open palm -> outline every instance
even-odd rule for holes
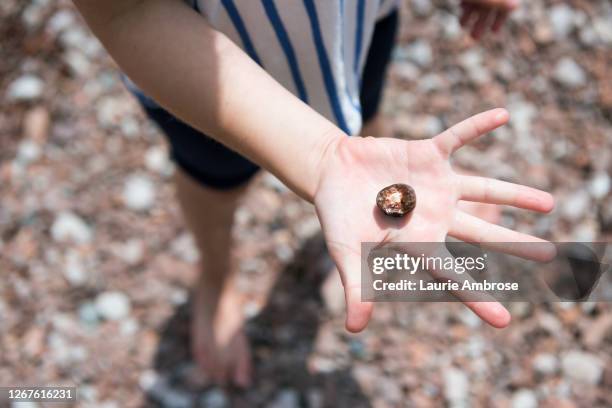
[[[373,304],[361,301],[361,242],[443,242],[447,235],[469,242],[534,242],[540,239],[492,224],[461,211],[457,204],[461,200],[510,205],[546,213],[553,208],[554,202],[550,194],[528,187],[480,177],[459,175],[453,171],[449,161],[450,155],[463,145],[506,123],[509,117],[504,109],[496,109],[476,115],[429,140],[407,141],[385,138],[345,138],[337,143],[327,157],[314,201],[330,253],[340,272],[344,286],[347,308],[346,328],[351,331],[360,331],[368,324]],[[407,183],[415,189],[418,204],[411,214],[402,218],[385,217],[375,205],[376,194],[381,188],[394,183]],[[503,327],[509,323],[509,315],[505,308],[494,302],[471,302],[466,305],[492,326]]]

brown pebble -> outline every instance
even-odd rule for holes
[[[408,185],[399,183],[396,183],[384,188],[377,194],[376,201],[377,206],[385,215],[395,217],[402,217],[412,211],[416,205],[416,195],[414,189]]]

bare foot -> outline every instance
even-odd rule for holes
[[[251,353],[250,346],[244,332],[244,319],[239,295],[226,288],[220,295],[216,290],[213,294],[205,282],[201,282],[194,294],[191,329],[192,341],[191,340],[192,353],[197,364],[204,374],[220,385],[225,385],[229,383],[242,387],[248,387],[251,383]]]

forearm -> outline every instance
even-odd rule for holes
[[[180,1],[158,0],[146,0],[138,2],[126,9],[117,10],[106,19],[100,17],[99,8],[107,7],[102,0],[75,0],[76,4],[93,30],[119,65],[138,86],[176,116],[252,160],[273,173],[298,194],[311,201],[318,183],[321,158],[342,134],[341,130],[290,93],[273,79],[228,38],[214,29],[200,16]]]

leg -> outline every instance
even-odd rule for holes
[[[233,270],[230,259],[231,234],[235,210],[246,189],[245,185],[229,190],[217,190],[202,186],[183,171],[179,170],[175,178],[177,194],[186,222],[194,236],[201,256],[200,275],[195,286],[192,315],[192,337],[191,341],[193,354],[199,366],[217,382],[222,383],[230,381],[242,386],[247,386],[250,381],[250,368],[251,360],[249,346],[243,332],[243,317],[241,300],[233,285]]]

